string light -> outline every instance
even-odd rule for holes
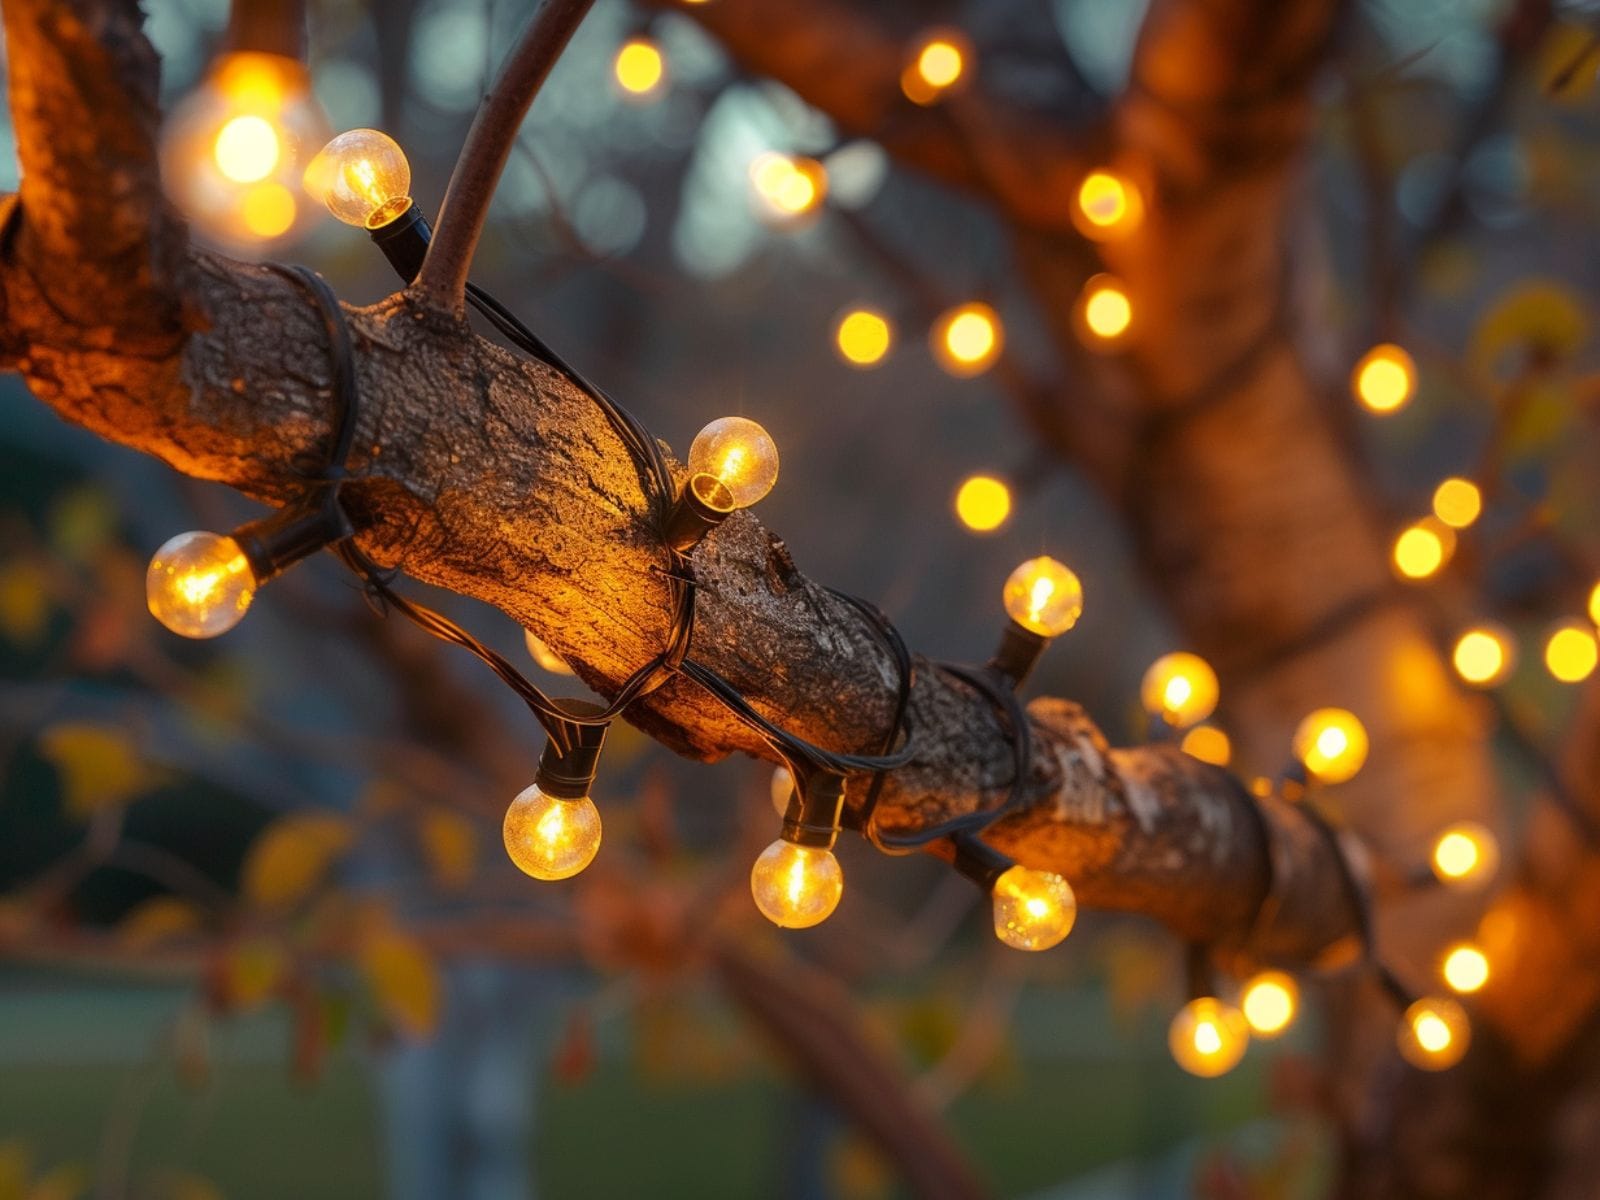
[[[234,538],[203,531],[181,533],[164,543],[152,558],[147,573],[147,601],[150,613],[166,628],[179,635],[195,639],[215,637],[235,627],[244,616],[253,599],[258,582],[243,551]]]
[[[1015,685],[1020,685],[1030,672],[1050,640],[1070,630],[1081,616],[1083,605],[1082,585],[1075,573],[1063,564],[1047,555],[1022,562],[1008,577],[1002,589],[1002,605],[1009,618],[999,646],[990,664]]]
[[[1358,718],[1347,710],[1329,707],[1317,710],[1308,715],[1297,728],[1293,738],[1294,754],[1309,776],[1322,783],[1335,784],[1347,781],[1357,774],[1367,759],[1369,744],[1367,733]]]
[[[775,152],[766,152],[759,155],[750,163],[749,176],[754,194],[763,212],[770,218],[781,223],[792,223],[817,209],[827,195],[828,185],[827,172],[822,163],[809,157],[788,155]]]
[[[1414,361],[1402,347],[1391,343],[1384,343],[1373,347],[1356,364],[1351,377],[1352,392],[1357,400],[1367,411],[1377,415],[1389,415],[1402,409],[1414,395],[1417,376]]]
[[[1245,983],[1242,991],[1240,1008],[1253,1034],[1259,1037],[1269,1039],[1278,1037],[1288,1029],[1296,1017],[1299,1003],[1299,988],[1293,977],[1281,971],[1267,970],[1255,975]]]
[[[665,76],[665,60],[658,46],[649,38],[637,37],[625,42],[619,49],[612,64],[614,77],[626,99],[643,101],[655,98],[661,91]]]
[[[1212,725],[1200,724],[1187,731],[1180,742],[1180,748],[1193,758],[1220,767],[1226,767],[1231,760],[1232,747],[1231,740],[1224,731]]]
[[[1401,1023],[1397,1040],[1401,1054],[1412,1065],[1424,1070],[1435,1071],[1447,1069],[1459,1062],[1466,1052],[1470,1043],[1470,1024],[1463,1008],[1454,1000],[1441,997],[1427,997],[1417,1001],[1406,1010]]]
[[[1169,1048],[1178,1065],[1190,1074],[1209,1079],[1225,1074],[1238,1064],[1248,1047],[1249,1029],[1245,1017],[1238,1009],[1213,996],[1201,996],[1190,1001],[1180,1009],[1169,1027]]]
[[[1089,279],[1080,291],[1077,307],[1077,321],[1081,340],[1092,348],[1110,348],[1121,343],[1133,322],[1134,311],[1131,299],[1123,282],[1112,275],[1100,274]]]
[[[1450,477],[1441,482],[1433,493],[1432,506],[1435,516],[1446,525],[1457,530],[1470,527],[1482,513],[1482,494],[1477,485],[1466,479],[1458,477]]]
[[[777,926],[794,929],[811,927],[827,919],[837,907],[843,891],[843,875],[832,849],[837,837],[844,796],[844,777],[819,771],[798,781],[786,807],[782,834],[759,855],[751,871],[751,893],[759,911]]]
[[[676,549],[687,550],[735,510],[751,506],[767,495],[775,484],[780,464],[776,444],[763,427],[744,417],[726,417],[711,422],[702,429],[691,444],[687,463],[690,477],[669,520],[668,541]]]
[[[596,776],[608,724],[561,722],[564,746],[551,737],[542,752],[534,783],[517,795],[508,808],[503,823],[503,841],[509,857],[517,867],[532,878],[549,882],[569,878],[584,870],[596,857],[603,837],[600,814],[589,795]],[[561,705],[575,716],[601,713],[600,705],[574,699]]]
[[[912,102],[925,106],[934,104],[963,81],[973,52],[969,40],[956,29],[939,29],[924,34],[915,44],[900,79],[902,91]]]
[[[963,525],[973,532],[986,533],[998,530],[1008,518],[1012,505],[1010,489],[1005,482],[993,476],[982,474],[975,474],[965,479],[958,488],[954,500],[955,512]]]
[[[525,646],[531,658],[544,670],[557,675],[570,676],[574,674],[573,670],[561,657],[557,655],[539,638],[529,630],[524,630]]]
[[[1215,672],[1203,658],[1190,652],[1174,652],[1162,656],[1153,662],[1142,677],[1140,693],[1142,704],[1148,714],[1174,729],[1183,729],[1202,721],[1214,711],[1219,698],[1219,684]]]
[[[1600,651],[1593,627],[1585,623],[1573,621],[1560,624],[1552,630],[1545,643],[1544,658],[1547,669],[1556,680],[1565,683],[1581,682],[1592,674],[1600,660]]]
[[[1482,950],[1473,944],[1462,942],[1451,947],[1443,958],[1441,973],[1448,986],[1458,994],[1470,994],[1481,990],[1488,982],[1490,975],[1489,960]]]
[[[848,311],[838,321],[835,332],[835,344],[843,360],[853,366],[863,368],[873,367],[881,363],[891,348],[893,333],[891,324],[883,314],[869,309],[860,308]]]
[[[1421,581],[1432,577],[1451,559],[1455,548],[1456,540],[1454,530],[1430,514],[1402,530],[1395,540],[1392,553],[1392,562],[1397,575],[1406,581]]]
[[[329,141],[307,167],[302,181],[308,193],[321,200],[336,219],[351,226],[373,230],[392,223],[413,206],[409,193],[411,178],[409,163],[400,145],[381,131],[364,128],[343,132]]]
[[[1508,632],[1499,626],[1489,625],[1478,625],[1467,630],[1458,638],[1452,652],[1452,662],[1457,673],[1463,681],[1478,687],[1492,687],[1504,681],[1514,667],[1514,645]]]
[[[1436,878],[1442,883],[1461,888],[1477,887],[1493,876],[1498,864],[1498,843],[1489,830],[1477,823],[1464,821],[1453,824],[1441,832],[1435,840],[1430,857],[1430,866]]]
[[[1107,240],[1124,237],[1139,227],[1143,218],[1143,202],[1138,188],[1126,177],[1108,168],[1102,168],[1091,172],[1083,179],[1076,194],[1073,215],[1074,222],[1085,236],[1095,240]]]
[[[992,307],[982,302],[970,302],[948,310],[937,318],[931,332],[930,343],[937,362],[947,372],[958,377],[973,377],[989,369],[999,357],[1004,345],[1004,331],[998,315]]]
[[[1059,874],[1013,865],[1004,871],[994,883],[992,891],[993,919],[996,936],[1007,945],[1024,951],[1041,951],[1057,945],[1070,933],[1075,921],[1077,906],[1074,893],[1066,879]]]

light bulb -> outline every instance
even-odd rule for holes
[[[849,311],[840,318],[835,331],[835,343],[842,358],[851,365],[862,368],[874,367],[883,360],[891,347],[893,331],[888,319],[880,313],[863,308]]]
[[[1249,1030],[1243,1013],[1213,996],[1195,998],[1180,1009],[1169,1027],[1169,1048],[1178,1065],[1193,1075],[1210,1078],[1225,1074],[1241,1060],[1248,1046]]]
[[[1075,896],[1067,880],[1058,874],[1015,865],[1002,872],[992,888],[993,917],[996,936],[1007,945],[1020,950],[1035,951],[1048,949],[1060,943],[1072,929],[1077,911]]]
[[[830,916],[839,902],[843,888],[842,872],[832,851],[824,848],[798,845],[781,839],[773,842],[757,859],[751,871],[751,891],[756,904],[764,916],[781,927],[798,929],[814,926]]]
[[[1452,662],[1457,673],[1463,681],[1478,687],[1491,687],[1501,682],[1508,676],[1514,665],[1514,647],[1509,633],[1500,627],[1491,625],[1478,625],[1464,632],[1455,643],[1452,653]]]
[[[1357,363],[1351,375],[1351,388],[1359,403],[1372,414],[1385,415],[1398,411],[1410,401],[1416,386],[1416,368],[1411,356],[1400,346],[1389,342],[1372,347]]]
[[[976,474],[965,479],[958,488],[954,501],[955,512],[963,525],[972,532],[987,533],[999,529],[1009,516],[1012,505],[1010,489],[1004,481],[990,475]]]
[[[778,478],[779,460],[776,444],[761,425],[743,417],[725,417],[709,423],[697,434],[690,447],[687,465],[692,476],[708,476],[721,486],[713,490],[715,498],[702,495],[713,507],[723,511],[748,507],[767,496]]]
[[[820,161],[808,157],[765,151],[750,163],[749,176],[753,191],[764,213],[777,221],[789,223],[814,211],[826,197],[828,188],[827,170]]]
[[[1407,1009],[1401,1021],[1397,1040],[1401,1054],[1409,1062],[1420,1069],[1434,1071],[1447,1069],[1461,1060],[1470,1045],[1471,1029],[1465,1010],[1454,1000],[1442,997],[1429,997],[1418,1000]]]
[[[1219,684],[1215,672],[1202,657],[1188,652],[1175,652],[1161,656],[1146,670],[1141,683],[1141,701],[1147,712],[1177,729],[1185,728],[1205,719],[1214,711],[1219,697]]]
[[[1277,1037],[1286,1031],[1293,1022],[1297,1013],[1299,998],[1298,986],[1292,977],[1281,971],[1269,970],[1258,973],[1245,983],[1241,996],[1241,1011],[1255,1036],[1268,1039]]]
[[[1331,784],[1345,782],[1357,774],[1366,760],[1370,743],[1364,727],[1354,714],[1340,708],[1325,708],[1314,711],[1301,721],[1293,737],[1294,754],[1310,776],[1320,782]]]
[[[1441,482],[1434,491],[1432,505],[1435,516],[1446,525],[1456,529],[1463,529],[1471,526],[1482,512],[1482,494],[1477,485],[1464,478],[1450,477]]]
[[[410,209],[411,172],[406,156],[396,141],[378,130],[362,128],[343,132],[327,143],[306,169],[303,180],[306,191],[323,202],[338,221],[369,230],[385,227]]]
[[[1490,965],[1487,955],[1477,946],[1464,942],[1455,944],[1447,951],[1441,966],[1441,973],[1448,986],[1458,994],[1470,994],[1481,990],[1488,982],[1490,975]]]
[[[769,784],[769,798],[775,812],[781,818],[786,816],[791,799],[795,791],[795,783],[792,773],[785,766],[779,766],[774,769]]]
[[[1129,179],[1108,168],[1102,168],[1087,174],[1079,186],[1072,215],[1075,223],[1084,235],[1096,240],[1107,240],[1128,235],[1143,222],[1143,202],[1139,190]]]
[[[1592,674],[1600,660],[1600,650],[1593,627],[1584,622],[1572,621],[1556,626],[1549,635],[1545,645],[1544,656],[1546,667],[1555,679],[1564,683],[1578,683]]]
[[[1189,729],[1181,740],[1180,748],[1191,757],[1216,766],[1227,766],[1231,759],[1231,740],[1223,730],[1211,725],[1201,724]]]
[[[584,870],[595,857],[603,837],[600,814],[590,798],[566,799],[548,795],[535,784],[520,792],[508,807],[503,824],[503,838],[508,855],[518,868],[535,879],[550,881],[569,878]]]
[[[949,373],[961,377],[973,377],[985,371],[998,359],[1004,344],[1004,332],[997,312],[989,305],[979,302],[970,302],[948,310],[936,319],[930,335],[931,348],[940,366]]]
[[[1041,637],[1054,638],[1070,630],[1081,615],[1083,607],[1083,591],[1078,577],[1068,568],[1053,558],[1042,556],[1022,563],[1008,577],[1002,590],[1002,604],[1009,617],[1020,626]]]
[[[933,104],[963,80],[972,51],[971,43],[957,30],[941,29],[924,34],[912,48],[910,59],[901,75],[901,87],[907,98],[920,105]]]
[[[570,676],[574,674],[572,668],[549,648],[546,643],[530,631],[525,629],[525,646],[530,656],[542,669],[557,675]]]
[[[1589,595],[1587,610],[1592,624],[1600,627],[1600,583],[1596,583]]]
[[[613,64],[614,77],[627,98],[635,100],[647,100],[658,94],[665,77],[665,61],[659,48],[651,39],[640,37],[627,41],[618,51]]]
[[[1397,575],[1405,581],[1422,581],[1430,578],[1449,562],[1455,550],[1456,538],[1454,530],[1430,514],[1402,530],[1396,538],[1392,551],[1392,562]]]
[[[152,558],[147,573],[147,601],[150,612],[166,629],[189,638],[210,638],[229,631],[240,622],[252,602],[257,585],[255,574],[239,543],[231,537],[203,531],[180,533],[162,545]]]
[[[1078,302],[1081,330],[1089,335],[1084,341],[1091,346],[1117,340],[1129,330],[1134,316],[1132,303],[1124,284],[1113,276],[1101,274],[1091,278],[1083,287]]]
[[[1464,821],[1451,825],[1441,832],[1434,842],[1430,858],[1431,869],[1438,881],[1460,888],[1476,887],[1491,878],[1498,867],[1498,844],[1491,832],[1477,823]]]

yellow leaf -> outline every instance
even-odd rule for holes
[[[89,562],[113,536],[117,521],[117,510],[105,492],[93,487],[80,487],[70,492],[55,504],[49,516],[49,534],[52,545],[65,557],[76,562]]]
[[[414,939],[396,930],[380,930],[363,943],[359,955],[360,968],[368,987],[391,1023],[402,1033],[413,1038],[429,1037],[436,1028],[439,1014],[441,986],[437,968],[425,949]]]
[[[164,774],[148,766],[140,757],[129,734],[120,728],[82,723],[62,723],[47,729],[39,739],[42,755],[55,766],[61,782],[66,810],[73,816],[85,819],[100,809],[124,804],[163,781]]]
[[[287,971],[288,959],[282,946],[270,940],[258,938],[239,943],[230,948],[224,960],[221,980],[226,999],[233,1008],[243,1010],[257,1006],[273,993]]]
[[[27,1193],[28,1200],[77,1200],[87,1192],[90,1180],[88,1169],[78,1165],[64,1165],[55,1168],[39,1178]]]
[[[1551,28],[1538,49],[1536,72],[1542,92],[1565,102],[1579,101],[1593,88],[1600,63],[1600,41],[1593,32],[1577,24],[1561,22]]]
[[[11,642],[25,646],[35,645],[44,633],[51,609],[46,576],[36,563],[16,559],[0,568],[0,630]]]
[[[243,893],[251,903],[266,908],[287,908],[304,898],[323,880],[335,859],[348,847],[353,838],[353,829],[345,818],[325,813],[307,813],[288,816],[267,827],[251,846],[243,866]]]
[[[170,896],[157,896],[138,905],[123,918],[118,927],[119,936],[127,946],[133,949],[143,949],[197,931],[201,926],[201,916],[197,909],[187,902]]]
[[[1588,315],[1582,297],[1566,286],[1549,280],[1531,279],[1512,287],[1479,320],[1471,341],[1471,359],[1474,370],[1487,378],[1497,374],[1510,350],[1516,349],[1526,353],[1535,351],[1548,356],[1567,356],[1584,344],[1588,334]]]
[[[471,823],[459,814],[443,809],[428,809],[420,819],[419,834],[432,875],[438,886],[448,890],[459,889],[470,881],[476,861],[477,843],[476,833]]]

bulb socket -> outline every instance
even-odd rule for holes
[[[958,836],[951,839],[954,851],[951,863],[955,870],[985,892],[991,892],[999,878],[1015,864],[1014,860],[975,837]]]
[[[720,479],[708,473],[701,472],[692,475],[676,501],[667,521],[665,539],[669,547],[681,553],[689,552],[713,529],[722,523],[736,509],[732,493]]]
[[[229,52],[259,52],[304,61],[307,47],[306,0],[235,0],[231,9],[225,44]]]
[[[239,545],[250,565],[258,586],[276,577],[289,567],[328,546],[351,536],[353,527],[342,506],[335,501],[310,509],[288,509],[234,530],[231,536]]]
[[[814,772],[799,781],[786,810],[781,835],[782,839],[796,845],[830,850],[837,840],[845,795],[845,776],[830,772]]]
[[[564,754],[554,740],[547,741],[539,761],[535,782],[543,793],[560,799],[577,800],[588,796],[598,772],[599,761],[609,724],[583,724],[572,722],[565,728],[569,749]],[[574,715],[595,715],[604,711],[603,706],[587,700],[567,699],[559,702],[560,707]]]
[[[1009,618],[1002,634],[1000,643],[990,661],[989,666],[1007,678],[1014,689],[1021,686],[1038,662],[1050,639],[1024,627]]]
[[[431,226],[416,204],[408,202],[400,214],[383,224],[368,230],[370,238],[384,254],[401,278],[408,284],[414,281],[422,266],[431,238]]]

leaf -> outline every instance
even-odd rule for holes
[[[70,491],[53,506],[48,518],[48,531],[51,544],[64,558],[81,563],[90,562],[114,535],[117,521],[117,511],[109,496],[101,489],[85,486]]]
[[[477,834],[471,823],[459,814],[444,809],[430,808],[420,815],[418,833],[433,879],[442,890],[458,890],[471,881],[477,858]]]
[[[25,560],[14,560],[0,567],[0,633],[15,644],[26,647],[36,645],[45,631],[51,610],[47,576],[36,563]]]
[[[1538,48],[1536,75],[1542,92],[1567,103],[1579,101],[1593,89],[1600,64],[1600,40],[1594,33],[1580,25],[1564,22],[1553,25]]]
[[[1568,287],[1550,280],[1532,279],[1521,282],[1503,294],[1493,306],[1480,317],[1471,339],[1471,361],[1474,372],[1490,379],[1503,372],[1509,350],[1548,357],[1566,357],[1579,348],[1587,339],[1589,319],[1583,299]]]
[[[320,884],[337,858],[352,842],[355,830],[345,818],[326,813],[292,814],[268,826],[249,848],[242,870],[243,892],[249,902],[263,908],[280,910],[288,908],[304,898]]]
[[[166,780],[165,774],[148,766],[140,757],[128,732],[120,728],[83,723],[62,723],[47,729],[38,740],[42,755],[55,766],[61,782],[64,803],[69,814],[84,820],[103,808],[122,805]]]
[[[384,929],[370,936],[360,947],[359,965],[366,984],[390,1023],[404,1035],[414,1038],[427,1038],[436,1029],[439,1016],[441,985],[437,969],[432,959],[418,941],[396,930]]]
[[[145,949],[199,931],[203,922],[199,911],[191,904],[175,897],[157,896],[138,905],[123,918],[118,927],[118,936],[131,949]]]

